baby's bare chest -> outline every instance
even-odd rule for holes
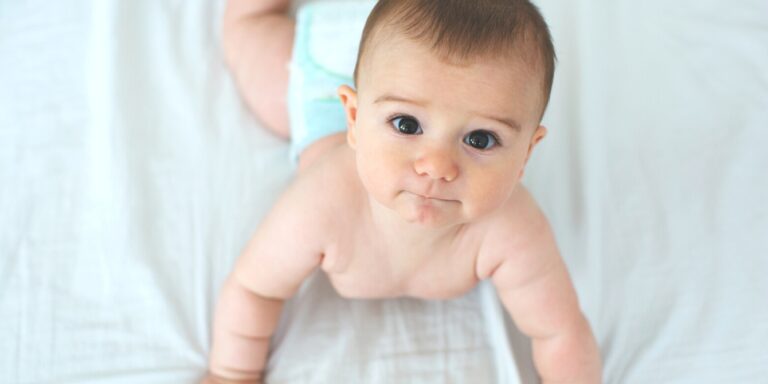
[[[372,218],[369,196],[361,183],[351,181],[359,180],[354,161],[354,152],[343,146],[338,151],[324,158],[320,166],[324,172],[318,172],[317,187],[312,189],[313,194],[326,193],[333,219],[328,221],[328,225],[320,229],[328,243],[324,245],[323,258],[321,265],[335,289],[341,296],[351,298],[380,298],[406,296],[425,298],[449,298],[459,296],[469,291],[477,284],[476,263],[483,226],[464,225],[467,230],[445,242],[433,244],[429,247],[405,244],[400,237],[390,234],[388,240],[384,240]]]
[[[401,246],[389,246],[350,240],[330,245],[324,255],[322,267],[339,295],[349,298],[379,298],[407,296],[429,299],[445,299],[459,296],[471,290],[478,283],[475,268],[477,248],[469,246],[451,247],[447,246],[424,251],[420,251]]]

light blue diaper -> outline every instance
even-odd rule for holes
[[[291,134],[290,158],[296,163],[301,152],[315,141],[331,134],[346,131],[346,120],[343,108],[337,94],[338,87],[345,84],[352,86],[354,69],[360,37],[367,17],[373,6],[374,2],[331,1],[310,3],[300,8],[297,13],[293,57],[290,66],[290,76],[288,92],[288,105]]]

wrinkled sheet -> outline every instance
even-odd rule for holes
[[[0,383],[193,383],[205,369],[213,304],[219,287],[247,239],[292,175],[287,144],[269,135],[245,109],[221,60],[219,33],[223,1],[0,1],[0,333]],[[768,3],[761,1],[617,1],[538,1],[550,24],[560,56],[552,100],[544,122],[551,132],[534,154],[524,180],[549,217],[602,351],[607,383],[755,383],[768,381],[768,203],[768,17]],[[273,383],[398,382],[432,383],[533,382],[528,346],[506,319],[487,284],[456,300],[441,302],[409,299],[360,301],[339,299],[321,274],[313,275],[284,313],[270,365]]]

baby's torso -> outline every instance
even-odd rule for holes
[[[332,154],[318,161],[328,163],[328,169],[321,172],[323,186],[314,193],[333,193],[331,200],[339,202],[328,211],[333,212],[333,225],[322,229],[327,242],[324,247],[321,267],[340,296],[351,298],[379,298],[405,296],[434,299],[442,299],[460,296],[473,288],[477,283],[476,263],[480,245],[478,225],[468,226],[458,234],[446,241],[424,247],[403,243],[398,239],[384,239],[366,219],[364,191],[358,182],[353,183],[349,181],[358,178],[354,166],[345,165],[350,158],[342,154]],[[330,183],[336,183],[337,187],[329,188]]]
[[[351,298],[376,298],[406,296],[434,299],[442,299],[454,297],[464,294],[477,284],[475,265],[477,250],[468,245],[452,249],[448,246],[428,252],[406,250],[401,246],[389,246],[365,240],[370,239],[370,233],[361,233],[362,229],[350,230],[343,240],[330,243],[323,256],[322,268],[327,274],[335,289],[341,296]]]

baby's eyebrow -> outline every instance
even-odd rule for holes
[[[422,107],[425,107],[429,105],[428,101],[413,100],[400,96],[392,94],[385,94],[375,99],[374,104],[386,102],[398,102],[411,104]],[[495,121],[502,125],[506,125],[515,132],[519,132],[522,130],[520,124],[516,120],[509,118],[491,116],[479,114],[483,118]]]
[[[499,117],[487,116],[483,116],[488,119],[493,120],[503,125],[505,125],[512,129],[512,130],[516,132],[520,132],[521,131],[521,127],[519,123],[512,119]]]
[[[397,95],[389,94],[384,94],[376,99],[373,103],[392,102],[399,102],[412,104],[423,107],[428,105],[429,103],[426,101],[413,100],[403,97]]]

